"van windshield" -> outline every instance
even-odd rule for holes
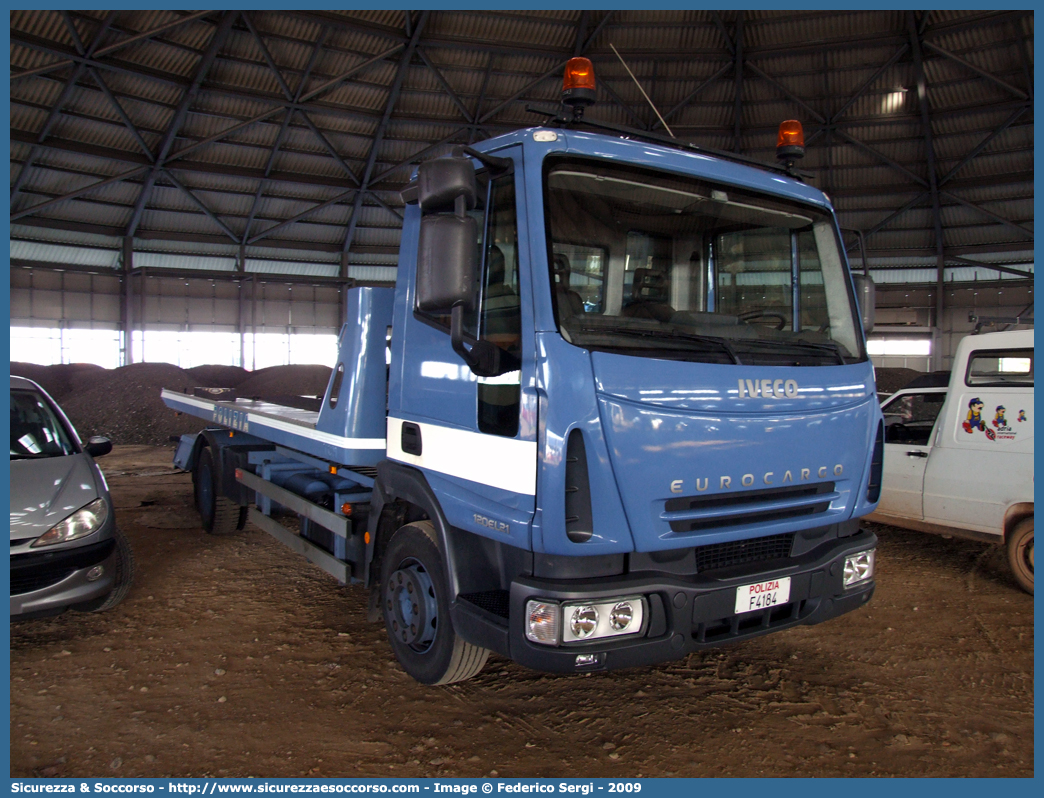
[[[23,459],[67,456],[76,452],[63,425],[44,398],[34,391],[24,390],[11,390],[10,417],[10,459]]]
[[[836,365],[865,359],[847,271],[831,215],[815,207],[719,183],[592,159],[549,158],[544,167],[545,204],[556,321],[565,340],[586,348],[637,355],[712,362],[769,365]]]

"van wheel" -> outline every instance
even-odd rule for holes
[[[1034,525],[1032,516],[1019,522],[1012,531],[1007,540],[1007,551],[1009,565],[1016,580],[1021,588],[1032,595],[1034,591]]]
[[[405,525],[394,533],[383,556],[381,568],[380,600],[387,633],[396,656],[405,671],[418,682],[429,685],[449,684],[469,679],[479,673],[486,662],[489,651],[466,642],[454,633],[449,615],[448,584],[433,525],[428,520]]]
[[[97,604],[93,603],[80,607],[82,611],[101,612],[111,609],[119,604],[127,595],[132,584],[135,568],[133,553],[126,536],[117,528],[115,532],[116,549],[114,584],[112,591]]]
[[[200,516],[203,529],[211,535],[227,535],[242,527],[242,523],[247,508],[241,507],[219,493],[217,468],[210,447],[205,447],[200,453],[193,474],[194,497],[197,510]]]

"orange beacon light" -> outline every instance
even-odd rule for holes
[[[804,136],[802,124],[796,120],[786,120],[781,123],[779,127],[776,151],[778,159],[792,162],[800,159],[805,155]]]
[[[596,86],[592,62],[584,57],[574,57],[569,60],[565,66],[562,93],[562,102],[567,105],[581,107],[593,104],[596,98]]]

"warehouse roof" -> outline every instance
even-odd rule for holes
[[[270,269],[306,269],[308,263],[394,266],[402,204],[398,194],[415,162],[450,148],[542,121],[526,106],[557,107],[564,61],[582,53],[596,65],[599,103],[587,112],[591,119],[661,132],[665,127],[682,140],[773,161],[778,122],[794,117],[804,123],[809,151],[801,166],[832,197],[844,227],[864,231],[872,269],[934,268],[941,255],[948,267],[973,268],[984,262],[1015,278],[1033,267],[1033,15],[1031,11],[827,12],[725,11],[76,11],[11,11],[12,239],[117,249],[123,237],[132,237],[135,249],[211,258],[256,258]],[[642,95],[643,88],[663,117],[664,125]]]

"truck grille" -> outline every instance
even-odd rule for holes
[[[702,573],[735,566],[759,563],[789,557],[794,539],[794,533],[787,533],[752,539],[727,542],[696,547],[695,551],[697,572]]]
[[[735,615],[704,623],[698,624],[693,631],[693,637],[699,644],[721,643],[731,639],[740,638],[764,630],[778,628],[791,625],[810,614],[820,602],[811,600],[801,600],[755,612]]]
[[[459,598],[494,615],[505,619],[509,617],[509,605],[510,593],[505,590],[491,590],[480,592],[460,595]]]
[[[784,488],[747,491],[735,494],[719,494],[673,498],[665,501],[665,510],[660,517],[668,522],[673,532],[688,532],[770,522],[825,512],[837,495],[833,481],[808,485],[801,485]]]

